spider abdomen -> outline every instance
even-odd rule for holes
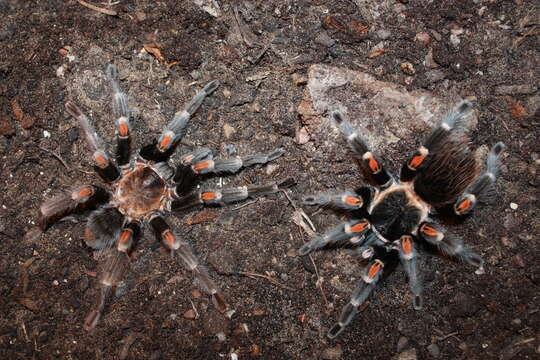
[[[118,181],[114,195],[114,202],[121,213],[132,219],[139,219],[156,210],[160,210],[164,201],[167,197],[168,192],[166,183],[150,166],[144,165],[137,165],[135,169],[125,172],[120,180]]]

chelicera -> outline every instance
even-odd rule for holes
[[[149,226],[165,249],[173,254],[178,254],[187,268],[193,272],[201,288],[210,295],[213,303],[219,311],[225,312],[228,306],[221,292],[203,266],[199,264],[188,244],[180,239],[166,222],[164,215],[170,212],[176,213],[203,206],[220,206],[277,192],[293,184],[295,180],[289,179],[264,185],[251,185],[242,187],[204,190],[196,188],[203,175],[238,173],[242,168],[259,164],[265,164],[279,157],[284,153],[284,149],[278,148],[267,154],[259,154],[215,160],[210,149],[200,148],[182,156],[175,166],[170,159],[180,140],[185,134],[189,120],[202,104],[205,98],[213,93],[219,86],[218,81],[212,81],[202,88],[182,111],[178,111],[164,129],[161,135],[150,144],[143,147],[135,158],[131,159],[131,112],[129,108],[127,95],[121,90],[117,68],[110,63],[106,72],[113,94],[113,108],[116,118],[116,137],[117,141],[115,161],[109,157],[105,144],[97,134],[91,122],[78,106],[71,102],[66,103],[66,109],[77,121],[91,151],[95,164],[94,169],[103,181],[108,184],[108,189],[94,185],[85,185],[74,188],[43,203],[39,215],[39,224],[43,231],[62,218],[73,213],[90,211],[84,234],[84,242],[95,251],[102,264],[98,277],[99,295],[84,322],[84,329],[93,329],[99,321],[112,290],[123,278],[130,265],[130,255],[136,247],[145,227]]]
[[[465,133],[467,116],[473,108],[471,102],[463,101],[446,115],[441,124],[437,126],[418,149],[408,159],[403,165],[398,180],[390,174],[380,158],[371,151],[366,141],[350,124],[340,112],[332,112],[332,116],[355,156],[374,183],[355,190],[336,194],[322,194],[305,197],[304,203],[310,205],[324,205],[342,209],[349,213],[350,219],[304,245],[299,251],[300,255],[306,255],[317,250],[343,247],[352,249],[353,253],[368,262],[348,303],[344,308],[337,323],[329,330],[328,337],[333,338],[339,335],[352,320],[357,312],[357,308],[364,303],[381,277],[385,268],[401,262],[408,276],[410,288],[413,295],[413,307],[418,310],[422,308],[422,288],[417,263],[420,246],[434,246],[444,253],[458,258],[476,267],[478,273],[483,273],[483,259],[464,244],[460,238],[445,232],[435,218],[436,214],[450,214],[457,217],[464,217],[470,214],[478,203],[486,202],[493,194],[492,189],[500,169],[500,158],[505,146],[500,142],[495,144],[489,152],[485,171],[479,176],[476,160],[468,145],[468,138]]]

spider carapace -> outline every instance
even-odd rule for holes
[[[458,258],[476,267],[478,273],[483,272],[483,259],[464,245],[460,238],[444,232],[442,227],[435,220],[436,215],[442,213],[463,217],[471,213],[477,204],[489,200],[500,166],[500,157],[505,145],[496,143],[489,152],[485,171],[478,177],[478,168],[474,155],[469,148],[466,133],[466,119],[473,107],[469,101],[463,101],[446,115],[441,124],[433,130],[424,142],[407,160],[403,165],[398,179],[390,174],[379,157],[372,153],[367,142],[350,124],[340,112],[333,112],[332,116],[355,156],[375,184],[362,187],[356,190],[335,194],[322,194],[306,197],[303,202],[308,205],[324,205],[342,209],[349,213],[350,219],[304,245],[299,251],[299,255],[306,255],[317,250],[343,247],[352,249],[352,253],[369,262],[363,271],[361,278],[348,303],[343,309],[338,322],[329,330],[328,337],[333,338],[340,334],[356,315],[357,309],[368,297],[381,277],[385,267],[401,262],[408,276],[410,288],[413,295],[413,307],[418,310],[422,308],[422,287],[417,265],[418,251],[421,246],[433,246],[445,253]]]
[[[122,280],[131,262],[131,255],[147,225],[152,229],[155,236],[171,254],[177,253],[187,268],[193,272],[201,288],[210,295],[213,303],[223,313],[228,306],[220,290],[210,278],[206,269],[199,263],[188,245],[167,224],[164,215],[170,212],[176,213],[207,205],[214,206],[224,205],[277,192],[294,184],[293,178],[264,185],[252,185],[239,187],[202,190],[196,187],[205,176],[237,173],[243,168],[259,164],[265,164],[280,157],[285,151],[281,147],[266,154],[259,154],[215,160],[210,149],[200,148],[182,156],[175,166],[169,160],[186,131],[189,120],[201,105],[206,97],[213,93],[220,84],[216,81],[210,82],[198,92],[184,110],[178,111],[164,129],[161,135],[151,143],[141,148],[136,159],[131,159],[131,112],[126,94],[121,90],[117,68],[112,64],[107,67],[106,73],[111,85],[113,96],[113,109],[116,116],[116,162],[108,156],[105,143],[101,140],[87,116],[72,102],[66,102],[66,111],[76,119],[93,155],[94,169],[110,189],[93,185],[79,186],[47,201],[40,206],[39,224],[43,231],[63,217],[73,213],[90,211],[83,238],[87,246],[95,250],[101,265],[98,277],[98,296],[95,304],[85,319],[84,328],[89,330],[95,327],[115,286]]]

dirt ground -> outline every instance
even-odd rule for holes
[[[101,12],[74,1],[0,0],[0,292],[0,358],[5,359],[314,359],[430,359],[540,359],[539,242],[540,229],[538,191],[540,96],[540,4],[525,0],[452,0],[448,1],[396,0],[229,1],[215,0],[172,1],[126,0],[92,3],[114,15]],[[36,214],[42,201],[75,184],[101,183],[92,173],[91,158],[75,123],[64,110],[64,102],[72,98],[91,115],[98,131],[113,147],[114,127],[104,69],[109,61],[118,65],[123,85],[135,110],[135,146],[141,146],[156,136],[172,114],[206,82],[217,78],[222,85],[195,116],[178,152],[205,145],[222,157],[233,149],[240,155],[285,147],[287,154],[268,166],[244,170],[239,176],[208,179],[206,185],[263,183],[294,176],[298,184],[288,192],[295,204],[302,194],[355,187],[364,182],[342,141],[325,147],[299,130],[304,127],[297,108],[304,96],[310,65],[319,64],[369,73],[377,79],[402,85],[411,91],[429,91],[439,98],[458,97],[472,99],[478,108],[478,123],[472,134],[473,147],[502,140],[508,147],[494,203],[452,230],[461,235],[486,261],[486,274],[476,275],[470,267],[438,256],[424,256],[421,262],[425,289],[424,310],[413,311],[405,275],[398,269],[379,287],[349,328],[334,341],[325,337],[349,297],[362,266],[345,252],[320,252],[305,260],[294,253],[309,238],[292,220],[294,209],[284,194],[275,194],[246,205],[212,210],[167,217],[223,289],[235,312],[230,320],[217,312],[206,296],[198,294],[193,278],[177,258],[166,256],[148,230],[135,254],[132,267],[94,332],[84,332],[82,322],[94,299],[96,262],[81,240],[85,217],[69,217],[42,234],[35,231]],[[336,224],[342,216],[329,210],[305,209],[319,231]],[[384,156],[395,162],[421,141],[422,134],[385,148]],[[316,270],[323,280],[318,288]]]

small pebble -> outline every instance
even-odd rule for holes
[[[59,284],[60,283],[56,280],[54,280],[53,283],[54,286],[58,286]]]
[[[383,29],[381,29],[376,31],[376,36],[381,40],[385,40],[391,37],[391,32],[387,30]]]
[[[518,254],[513,257],[513,261],[516,266],[520,268],[524,268],[525,267],[525,263],[522,257]]]
[[[405,348],[408,344],[408,338],[404,336],[401,336],[398,341],[397,346],[397,352],[400,352],[405,349]]]
[[[410,75],[414,75],[415,74],[415,70],[413,64],[409,62],[405,62],[399,65],[402,71],[406,74]]]
[[[183,317],[187,319],[196,319],[196,314],[193,309],[190,309],[185,312],[184,311]]]
[[[327,360],[331,360],[340,359],[343,353],[343,351],[340,344],[339,346],[339,344],[334,347],[330,348],[326,348],[321,354],[321,358]]]
[[[77,128],[75,127],[73,127],[69,129],[67,134],[68,140],[68,141],[72,143],[78,140],[79,134],[79,132]]]
[[[227,123],[226,122],[223,126],[223,130],[225,138],[228,139],[237,131],[232,126]]]
[[[440,350],[437,344],[434,343],[430,345],[427,348],[428,351],[433,358],[438,358],[440,355]]]
[[[223,342],[226,340],[226,335],[222,332],[220,332],[216,334],[216,336],[218,339],[218,341]],[[232,355],[231,353],[231,357],[232,359]]]
[[[308,79],[307,78],[307,77],[301,74],[295,73],[292,75],[292,79],[295,85],[298,86],[307,84]]]
[[[49,138],[51,137],[51,133],[46,130],[43,131],[43,135],[45,138]]]
[[[415,348],[412,348],[398,354],[395,358],[395,359],[400,360],[416,360],[417,358],[417,352]]]
[[[416,34],[415,39],[417,41],[424,45],[428,45],[430,42],[430,37],[428,33],[426,32],[421,32]]]
[[[512,202],[510,203],[510,207],[513,211],[514,210],[518,209],[518,204]]]

